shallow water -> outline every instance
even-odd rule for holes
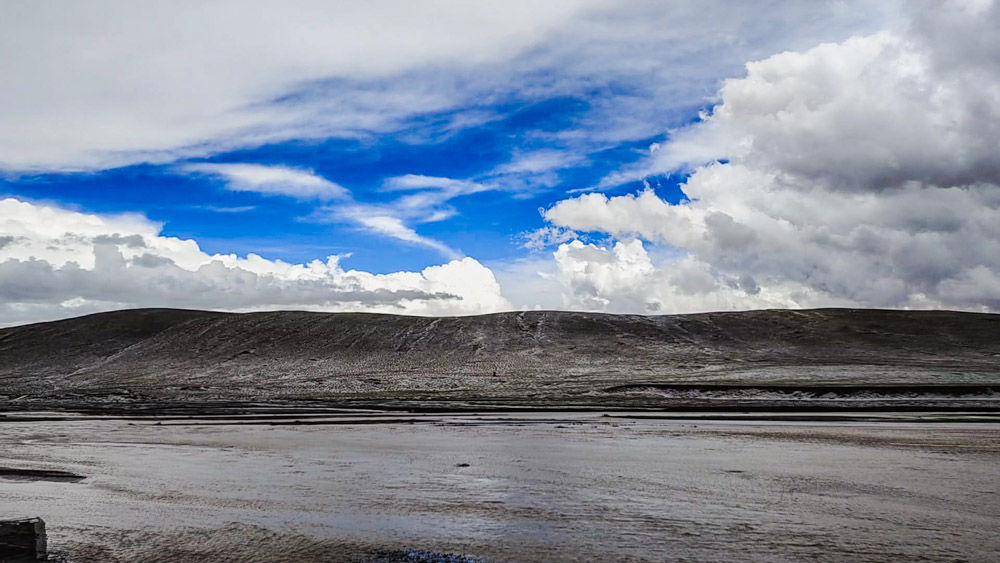
[[[1000,559],[1000,540],[995,532],[1000,516],[1000,429],[996,424],[867,422],[669,420],[552,412],[496,415],[391,415],[411,422],[378,422],[364,414],[313,425],[219,424],[225,420],[116,420],[91,417],[0,423],[0,467],[65,471],[87,477],[79,482],[0,480],[0,517],[41,516],[48,524],[50,550],[75,561],[196,561],[406,559],[408,552],[462,554],[490,560],[862,560],[909,559],[990,561]]]

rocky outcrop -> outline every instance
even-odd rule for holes
[[[44,521],[38,517],[18,520],[0,520],[0,561],[7,563],[16,563],[40,561],[47,560],[47,540]]]

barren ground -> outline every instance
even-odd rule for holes
[[[38,515],[47,520],[51,550],[73,561],[439,561],[454,560],[577,561],[581,560],[852,561],[897,559],[995,561],[1000,552],[995,527],[1000,515],[997,467],[1000,460],[1000,438],[994,424],[964,423],[710,421],[647,419],[644,413],[615,413],[614,419],[597,413],[411,414],[408,421],[375,420],[363,413],[344,414],[335,424],[273,426],[236,420],[101,419],[87,416],[33,422],[9,420],[0,424],[0,466],[43,469],[85,476],[81,481],[0,479],[1,512]]]
[[[124,311],[0,330],[0,517],[42,516],[48,524],[51,549],[71,561],[577,561],[581,560],[846,561],[997,561],[1000,557],[996,525],[1000,518],[1000,316],[963,313],[854,310],[766,311],[654,317],[538,312],[437,319],[380,315],[293,313],[228,314],[158,309]]]

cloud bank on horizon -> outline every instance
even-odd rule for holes
[[[298,309],[442,315],[541,307],[652,314],[766,307],[858,306],[1000,310],[1000,6],[987,0],[891,4],[774,2],[768,11],[727,2],[511,2],[489,10],[466,3],[369,3],[337,6],[301,1],[294,11],[271,3],[143,6],[119,3],[5,4],[0,63],[8,87],[0,93],[0,280],[0,324],[15,324],[125,307],[164,306],[233,310]],[[344,269],[347,260],[366,261],[368,268]]]

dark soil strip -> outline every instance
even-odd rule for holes
[[[503,396],[459,400],[441,398],[391,399],[386,398],[302,400],[288,399],[270,402],[246,401],[146,400],[110,403],[97,398],[65,400],[51,399],[0,405],[0,424],[58,421],[74,415],[95,416],[104,419],[181,421],[190,418],[239,418],[265,421],[276,418],[305,420],[386,414],[409,416],[494,413],[626,411],[681,412],[810,412],[843,410],[879,412],[922,411],[979,411],[1000,412],[1000,385],[917,385],[913,386],[841,385],[794,386],[788,385],[670,384],[644,383],[611,387],[590,394],[561,397],[519,397]],[[661,396],[654,391],[677,392],[678,397]],[[775,394],[755,396],[758,391]],[[789,396],[793,392],[812,396]]]
[[[201,421],[156,423],[165,426],[258,426],[262,425],[271,426],[317,426],[321,425],[340,426],[385,424],[400,424],[433,423],[439,421],[435,419],[397,418],[371,418],[369,419],[352,419],[348,420],[332,419],[319,420],[313,419],[273,419],[218,421]]]
[[[909,397],[913,395],[952,396],[967,397],[991,396],[995,392],[1000,392],[1000,387],[993,385],[963,384],[941,385],[846,385],[828,384],[822,385],[752,384],[734,384],[636,383],[605,388],[604,392],[624,392],[654,389],[663,391],[716,393],[756,391],[779,393],[807,393],[818,395],[830,393],[841,397],[862,394],[876,394],[882,396],[895,396]]]
[[[0,479],[19,481],[41,481],[64,482],[76,482],[85,479],[85,476],[58,470],[43,470],[0,467]]]
[[[856,414],[841,414],[831,415],[818,413],[810,415],[787,415],[758,413],[741,415],[727,414],[713,414],[699,415],[695,413],[688,414],[638,415],[616,414],[605,414],[604,418],[632,420],[677,420],[700,421],[728,421],[751,422],[755,421],[798,422],[862,422],[883,423],[887,422],[928,423],[1000,423],[1000,418],[994,414],[971,413],[963,415],[923,416],[919,415],[907,416],[902,414],[898,416],[876,416]]]

